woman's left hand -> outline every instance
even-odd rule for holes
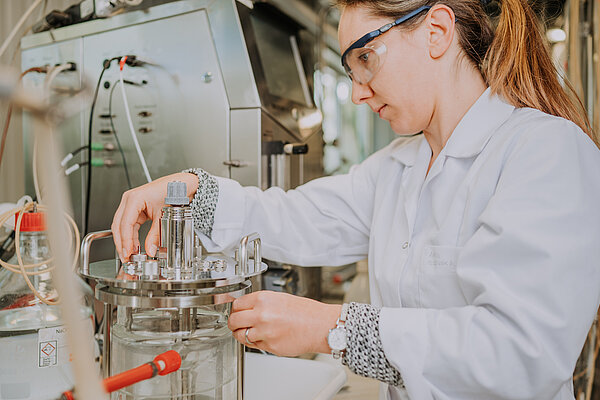
[[[296,356],[301,354],[314,352],[327,353],[331,351],[327,343],[327,338],[329,330],[335,327],[337,319],[340,315],[341,305],[322,303],[311,299],[295,296],[285,293],[266,291],[258,291],[239,298],[234,301],[228,324],[236,339],[241,343],[252,348],[257,348],[281,356]]]

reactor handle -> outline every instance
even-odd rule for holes
[[[246,236],[241,239],[240,244],[236,253],[236,274],[246,276],[252,273],[255,273],[260,271],[262,264],[262,259],[261,240],[259,234],[255,232]],[[249,258],[248,247],[252,242],[254,246],[254,255],[253,259],[254,263],[254,270],[250,272],[248,264]]]
[[[86,235],[83,240],[81,246],[81,252],[80,250],[81,258],[80,257],[81,265],[81,272],[85,275],[89,275],[90,254],[90,250],[92,242],[99,239],[107,238],[112,236],[112,230],[103,230],[105,231],[92,232]]]

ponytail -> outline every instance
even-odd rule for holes
[[[570,120],[576,124],[598,144],[595,140],[590,123],[583,105],[570,84],[564,80],[573,97],[569,96],[559,82],[557,70],[552,60],[546,43],[539,28],[535,14],[525,0],[501,0],[501,13],[494,38],[485,56],[482,66],[482,73],[493,93],[499,94],[516,107],[529,107]]]

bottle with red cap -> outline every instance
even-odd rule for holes
[[[46,232],[45,215],[34,208],[33,212],[25,212],[21,219],[19,238],[19,252],[24,266],[40,265],[36,267],[30,267],[25,270],[33,273],[28,278],[36,293],[29,286],[22,275],[0,267],[0,391],[14,397],[7,398],[32,399],[51,398],[56,394],[57,396],[72,385],[73,377],[69,351],[67,347],[66,330],[63,324],[60,307],[56,304],[58,300],[58,294],[52,280],[52,257]],[[93,338],[90,303],[83,300],[81,308],[82,317],[90,321],[90,337]],[[16,255],[8,263],[15,265],[19,264]],[[92,295],[88,286],[84,284],[88,297]],[[15,217],[15,225],[18,220],[18,213]],[[90,346],[95,345],[90,338]]]

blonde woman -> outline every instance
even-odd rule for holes
[[[238,340],[250,346],[286,356],[310,352],[332,353],[356,373],[382,381],[381,399],[573,399],[571,375],[600,301],[600,177],[600,156],[581,106],[572,102],[561,86],[533,14],[525,0],[501,0],[501,17],[495,32],[479,0],[424,1],[342,0],[339,38],[343,64],[353,82],[352,101],[367,104],[401,137],[344,175],[317,179],[287,193],[275,187],[264,192],[196,169],[164,178],[125,193],[112,227],[121,257],[127,259],[137,244],[136,226],[150,217],[154,223],[145,248],[156,250],[158,217],[169,179],[186,180],[196,215],[196,226],[209,250],[225,249],[249,232],[258,231],[262,236],[266,258],[298,265],[342,265],[368,257],[372,304],[330,305],[281,293],[259,292],[236,299],[229,324]]]

